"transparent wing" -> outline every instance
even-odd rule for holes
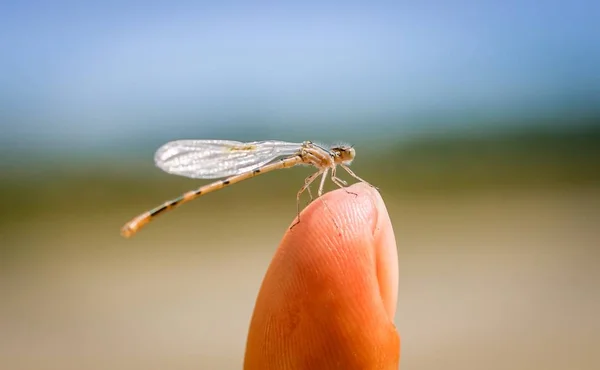
[[[249,171],[266,164],[279,157],[292,155],[298,152],[302,144],[277,141],[242,142],[221,140],[180,140],[167,143],[158,149],[155,155],[155,163],[159,168],[168,173],[193,178],[208,179],[225,177]]]

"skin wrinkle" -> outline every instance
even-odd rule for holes
[[[377,200],[372,197],[368,192],[368,196],[364,196],[357,202],[343,202],[342,215],[340,218],[343,220],[351,220],[347,224],[353,229],[343,235],[345,240],[349,237],[353,239],[370,239],[373,243],[380,238],[381,228],[379,225],[379,212],[372,212],[372,210],[378,208]],[[357,236],[356,226],[366,223],[372,224],[371,232],[366,235]],[[334,261],[341,262],[346,258],[346,253],[339,253],[332,245],[332,243],[326,243],[330,250],[335,256]],[[376,276],[380,277],[381,272],[378,267],[382,264],[374,256],[376,250],[369,250],[370,254],[370,258],[369,262],[375,262],[374,265],[376,268]],[[382,296],[384,292],[382,287],[379,283],[379,278],[375,282]],[[367,200],[370,204],[365,204]],[[383,300],[380,304],[384,305]],[[328,238],[330,234],[326,234]],[[349,244],[352,241],[348,240]],[[341,279],[342,283],[345,280]],[[353,196],[353,194],[347,194]],[[342,273],[345,271],[342,269]]]
[[[249,333],[244,369],[272,369],[353,368],[379,369],[396,368],[399,354],[399,340],[392,321],[396,303],[397,275],[396,262],[385,264],[385,259],[396,254],[391,225],[381,198],[368,186],[359,183],[349,189],[359,194],[355,196],[339,189],[323,196],[332,212],[327,211],[321,202],[314,202],[301,213],[301,222],[285,235],[269,267],[259,294]],[[341,232],[335,233],[336,224],[343,226]]]

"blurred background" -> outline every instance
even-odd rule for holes
[[[184,138],[348,142],[356,146],[355,172],[380,188],[394,224],[399,249],[400,287],[396,322],[402,338],[402,369],[599,369],[600,313],[600,165],[600,5],[591,1],[422,2],[418,4],[305,1],[294,5],[253,2],[56,1],[51,3],[27,1],[0,3],[0,363],[3,369],[241,369],[248,325],[260,283],[279,240],[295,216],[295,194],[310,169],[296,169],[262,176],[200,199],[160,218],[130,241],[120,238],[119,227],[132,217],[203,183],[162,173],[153,166],[153,153],[163,142]]]

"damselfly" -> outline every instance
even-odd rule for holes
[[[179,140],[169,142],[158,149],[155,155],[155,163],[159,168],[168,173],[192,178],[203,179],[226,178],[190,191],[134,218],[122,227],[121,234],[129,238],[157,216],[184,203],[211,192],[252,177],[278,169],[288,168],[298,165],[310,165],[316,167],[317,171],[305,179],[304,184],[297,194],[297,211],[299,220],[300,208],[300,196],[307,189],[312,200],[312,194],[309,186],[321,175],[321,179],[317,194],[322,195],[326,178],[329,174],[332,182],[342,188],[348,186],[346,182],[336,176],[336,169],[338,165],[359,181],[367,183],[348,168],[355,156],[355,150],[352,146],[344,145],[334,146],[328,149],[309,141],[301,143],[292,143],[280,141],[260,141],[243,143],[235,141],[217,140]]]

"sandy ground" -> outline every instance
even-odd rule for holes
[[[260,223],[245,219],[242,213],[226,221],[240,233],[220,234],[215,227],[195,225],[188,217],[182,225],[173,220],[131,241],[120,240],[115,232],[128,214],[100,214],[91,219],[62,216],[50,222],[37,220],[13,228],[18,237],[4,238],[17,246],[36,246],[44,252],[4,261],[0,276],[0,364],[2,369],[241,369],[248,324],[259,285],[274,250],[291,217],[273,217]],[[386,198],[398,239],[400,271],[399,305],[396,320],[402,339],[401,369],[600,369],[600,229],[600,190],[536,192],[443,199],[406,199]],[[180,212],[191,214],[199,210],[191,208]]]

